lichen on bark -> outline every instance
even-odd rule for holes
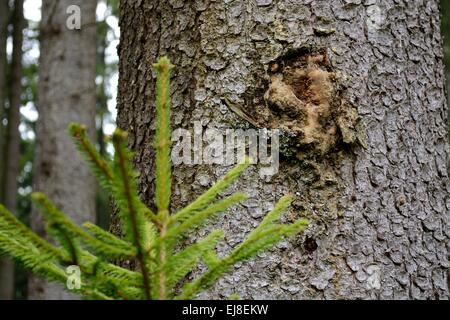
[[[307,157],[321,157],[339,148],[339,143],[344,143],[350,145],[357,144],[357,126],[358,120],[357,109],[345,99],[345,90],[340,83],[341,74],[336,73],[329,59],[326,48],[321,49],[301,48],[289,52],[270,64],[267,71],[268,85],[263,99],[259,99],[264,104],[253,106],[242,106],[248,110],[248,114],[258,126],[282,130],[290,139],[291,147],[297,149],[296,153],[301,160]]]

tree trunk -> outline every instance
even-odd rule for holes
[[[100,83],[97,83],[97,108],[96,112],[97,120],[97,129],[96,133],[97,143],[100,155],[104,156],[107,154],[104,128],[105,120],[108,114],[108,109],[107,76],[106,52],[108,39],[107,39],[109,27],[105,20],[103,21],[97,21],[97,77],[100,77]],[[107,229],[109,225],[109,221],[111,213],[110,206],[110,200],[109,195],[100,189],[97,195],[97,224],[102,227]]]
[[[22,62],[23,52],[22,48],[23,42],[23,31],[25,27],[25,22],[23,12],[23,0],[14,0],[13,23],[13,49],[10,76],[9,105],[7,118],[8,122],[5,140],[4,168],[5,168],[3,200],[6,207],[15,214],[17,214],[17,204],[18,183],[20,155],[20,135],[19,131],[22,88],[21,79],[22,81]],[[14,298],[14,265],[12,261],[7,260],[2,262],[0,284],[0,299],[10,300]]]
[[[22,75],[23,71],[22,66],[23,48],[23,31],[25,27],[25,22],[23,12],[23,0],[14,0],[13,29],[13,49],[11,65],[10,78],[9,106],[8,111],[8,123],[6,135],[5,148],[6,152],[5,157],[5,179],[4,202],[7,208],[14,213],[17,213],[17,191],[18,187],[17,178],[19,174],[20,148],[20,135],[19,131],[22,88]]]
[[[141,1],[123,0],[120,5],[121,13],[120,76],[118,106],[118,125],[130,132],[130,145],[136,152],[135,164],[141,173],[140,190],[147,204],[153,201],[153,151],[155,78],[151,68],[157,57],[167,54],[176,66],[172,80],[173,128],[193,129],[195,121],[201,121],[203,127],[225,129],[249,125],[237,113],[258,127],[281,130],[281,156],[279,172],[269,180],[259,178],[259,165],[249,170],[234,188],[249,193],[250,199],[217,222],[227,232],[226,243],[218,249],[225,252],[237,244],[283,194],[291,193],[296,197],[288,217],[307,217],[311,224],[306,232],[249,262],[238,266],[201,298],[224,298],[235,292],[243,298],[284,299],[449,299],[449,199],[447,120],[438,1],[373,1],[366,5],[359,1],[262,0],[240,1]],[[222,165],[184,165],[174,167],[173,209],[185,205],[227,170]],[[355,118],[355,109],[362,125]]]
[[[7,0],[2,0],[0,3],[0,159],[3,159],[4,152],[5,130],[3,123],[3,119],[5,118],[6,87],[6,79],[7,75],[6,71],[7,67],[7,54],[6,50],[8,34],[9,14],[9,5]],[[3,161],[0,165],[0,181],[3,181],[4,167]],[[3,183],[0,183],[0,201],[3,202]]]
[[[62,210],[76,222],[95,221],[95,205],[96,183],[85,163],[79,155],[67,133],[67,127],[70,122],[78,122],[86,125],[92,138],[95,136],[96,87],[95,83],[96,69],[96,27],[95,23],[96,1],[50,0],[44,0],[42,4],[42,15],[40,39],[41,43],[39,78],[39,98],[38,103],[39,119],[37,125],[37,147],[35,162],[34,190],[44,192]],[[69,299],[73,297],[61,289],[34,278],[29,283],[30,299]],[[70,5],[77,5],[81,10],[81,30],[71,30],[66,23],[69,19],[69,26],[72,26],[73,12],[66,12]],[[38,212],[33,209],[32,218],[32,228],[40,234],[44,234],[44,224]]]
[[[11,211],[16,212],[16,197],[17,187],[15,177],[12,181],[8,172],[10,160],[17,162],[18,153],[14,145],[17,141],[14,128],[17,123],[17,105],[10,108],[8,120],[8,132],[4,129],[3,121],[5,114],[6,88],[6,79],[7,75],[6,70],[7,65],[6,44],[8,35],[9,11],[8,1],[1,1],[0,6],[0,159],[2,160],[0,166],[0,203],[4,203]],[[14,271],[13,264],[8,258],[0,258],[0,300],[9,300],[13,299],[14,293]],[[19,70],[12,70],[12,72],[21,72],[21,67],[16,64],[21,61],[22,29],[19,30],[22,21],[14,21],[14,52],[15,64],[13,68],[19,67]],[[19,89],[19,100],[20,98],[20,87],[17,89],[17,78],[15,77],[13,86],[15,90]],[[15,10],[15,17],[21,15],[21,8],[19,5],[18,10]],[[18,92],[12,93],[11,91],[11,96],[13,96]],[[13,165],[12,170],[17,169]],[[20,77],[20,74],[13,74]],[[14,141],[9,140],[10,136]],[[16,173],[17,170],[12,173]]]
[[[9,21],[9,8],[7,0],[2,0],[0,3],[0,159],[4,159],[4,153],[5,129],[3,123],[5,116],[6,86],[6,71],[7,63],[6,46],[8,34],[7,28]],[[10,286],[9,282],[11,263],[5,258],[0,258],[0,299],[8,299],[10,294]],[[3,203],[4,165],[3,161],[0,162],[0,202]]]

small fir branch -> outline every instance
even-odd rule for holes
[[[136,181],[134,179],[134,175],[129,173],[133,171],[130,168],[130,158],[125,148],[126,134],[120,130],[116,130],[113,136],[113,141],[116,153],[116,165],[119,169],[121,179],[123,186],[124,194],[126,201],[128,214],[132,232],[131,233],[132,238],[137,250],[137,256],[143,277],[143,283],[145,290],[146,297],[151,300],[151,290],[149,277],[149,273],[147,269],[147,259],[146,250],[144,249],[145,237],[145,231],[144,227],[146,223],[143,213],[137,210],[138,209],[135,204],[140,202],[136,201],[137,193]]]
[[[74,223],[41,193],[33,193],[32,198],[46,219],[48,234],[57,242],[56,246],[35,234],[0,204],[0,252],[8,255],[43,278],[65,285],[69,278],[65,271],[66,266],[75,265],[81,270],[82,286],[74,291],[87,299],[106,300],[123,299],[192,299],[212,285],[237,263],[251,258],[259,252],[270,248],[283,239],[293,236],[307,227],[307,221],[302,219],[290,224],[281,223],[282,214],[289,206],[292,200],[290,196],[283,197],[241,244],[234,248],[227,256],[220,258],[215,248],[224,238],[224,230],[214,230],[205,237],[188,246],[183,246],[183,241],[190,232],[202,226],[220,213],[245,200],[247,196],[240,191],[220,200],[219,195],[235,182],[250,163],[249,158],[236,166],[208,190],[190,204],[174,214],[170,214],[171,184],[172,177],[170,156],[171,140],[170,115],[170,75],[173,67],[167,58],[161,58],[154,66],[157,73],[156,106],[157,115],[155,141],[156,159],[155,203],[158,211],[154,213],[140,199],[137,186],[137,174],[131,164],[132,154],[126,147],[127,133],[117,129],[112,138],[115,153],[113,159],[101,156],[87,137],[86,128],[78,124],[70,124],[69,132],[79,150],[83,154],[103,188],[115,199],[125,238],[120,238],[89,222],[79,226]],[[111,259],[135,260],[140,268],[135,271],[125,269],[110,262]],[[203,263],[207,270],[191,281],[186,282],[186,276]],[[234,294],[229,298],[239,298]]]
[[[47,220],[50,228],[54,225],[56,226],[69,237],[74,237],[79,239],[89,247],[96,251],[96,253],[112,258],[132,258],[136,256],[136,249],[130,246],[126,249],[110,245],[92,236],[82,228],[70,220],[65,214],[58,210],[44,194],[40,193],[33,193],[32,198],[34,202],[43,214]]]
[[[156,155],[156,205],[161,219],[167,218],[171,194],[171,164],[170,155],[171,141],[170,118],[170,75],[173,67],[168,58],[164,56],[153,66],[157,73],[156,94],[156,109],[157,115],[155,143]]]
[[[240,175],[249,165],[249,159],[238,165],[230,171],[214,185],[212,187],[186,207],[175,214],[169,219],[169,225],[177,222],[181,222],[185,220],[190,216],[203,209],[216,199],[219,193],[227,189],[233,182],[237,180]]]

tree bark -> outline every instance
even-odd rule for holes
[[[87,126],[90,135],[93,140],[95,135],[96,89],[95,81],[96,71],[96,27],[95,20],[96,0],[83,1],[61,0],[44,0],[42,4],[42,17],[40,33],[39,96],[38,103],[39,119],[37,125],[37,147],[34,170],[34,190],[45,193],[56,205],[76,222],[95,221],[95,205],[96,183],[88,168],[77,151],[67,133],[67,127],[70,122],[78,122]],[[29,283],[30,299],[70,299],[74,297],[59,288],[34,278]],[[81,10],[81,30],[72,30],[68,28],[66,22],[72,16],[65,11],[72,5],[77,5]],[[37,210],[32,211],[32,228],[40,234],[44,234],[44,223]]]
[[[136,152],[135,163],[140,172],[140,193],[149,205],[153,200],[153,152],[155,80],[151,67],[157,57],[167,54],[176,66],[172,79],[173,127],[192,129],[195,121],[220,130],[248,125],[230,110],[233,104],[259,127],[278,128],[295,137],[282,144],[280,171],[269,181],[260,179],[257,166],[252,167],[233,188],[247,192],[251,199],[224,215],[215,225],[226,230],[226,242],[218,251],[226,252],[240,241],[282,195],[290,193],[296,197],[288,217],[307,217],[311,224],[306,232],[251,261],[238,266],[201,298],[224,298],[233,293],[252,299],[449,299],[449,199],[447,117],[444,92],[443,56],[438,1],[357,1],[263,0],[237,1],[139,1],[125,0],[120,3],[121,44],[119,48],[120,74],[118,105],[118,125],[130,132],[129,144]],[[185,205],[227,170],[223,166],[186,165],[174,167],[173,190],[173,210]],[[309,137],[300,117],[296,118],[290,105],[283,109],[275,84],[277,80],[287,81],[290,72],[295,82],[281,84],[299,101],[315,108],[326,105],[332,115],[323,121],[320,114],[314,129],[317,133],[331,127],[326,136]],[[343,127],[342,123],[355,108],[362,126],[352,119]],[[360,141],[359,146],[348,142],[348,131]]]
[[[5,114],[6,86],[6,73],[7,61],[6,48],[8,33],[7,29],[9,21],[9,6],[7,0],[2,0],[0,3],[0,159],[4,159],[5,149],[4,151],[5,131],[3,121]],[[9,282],[11,263],[5,258],[0,258],[0,299],[6,299],[10,298],[10,286]],[[4,166],[3,160],[0,164],[0,202],[3,203]]]
[[[0,158],[3,162],[0,166],[0,201],[10,210],[14,213],[17,213],[17,184],[19,153],[19,136],[18,127],[20,119],[20,107],[21,87],[20,83],[22,70],[22,51],[23,33],[22,35],[24,21],[23,16],[23,1],[18,0],[14,2],[13,39],[13,58],[11,68],[10,94],[8,115],[6,117],[8,120],[7,130],[4,129],[3,122],[0,125]],[[0,121],[3,121],[6,97],[6,68],[7,64],[6,51],[6,43],[8,34],[9,8],[7,1],[2,1],[0,9],[0,29]],[[0,259],[0,300],[12,300],[14,297],[14,267],[13,262],[6,258]]]
[[[7,0],[2,0],[0,3],[0,159],[3,159],[4,152],[5,130],[3,123],[3,119],[6,117],[5,112],[6,92],[7,92],[6,88],[7,66],[7,54],[6,50],[8,34],[9,16],[9,5]],[[0,165],[0,181],[3,182],[4,166],[2,162]],[[0,201],[3,202],[3,183],[0,183]]]
[[[447,96],[446,94],[447,100],[447,118],[450,117],[450,64],[448,64],[447,67],[446,80],[447,78]],[[450,138],[450,124],[448,127],[448,132]],[[450,59],[449,60],[450,62]]]
[[[17,178],[19,174],[20,148],[20,135],[19,131],[22,88],[21,84],[23,69],[22,59],[23,55],[23,31],[25,27],[25,21],[23,13],[23,0],[14,0],[13,27],[13,49],[11,65],[9,101],[8,116],[8,123],[6,135],[5,148],[6,152],[5,157],[5,182],[4,199],[6,207],[14,213],[17,213],[17,191],[18,187]]]

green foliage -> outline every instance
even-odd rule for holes
[[[131,164],[132,154],[126,147],[127,134],[118,129],[112,138],[115,151],[113,159],[102,157],[87,137],[85,126],[71,123],[69,130],[79,150],[85,157],[103,188],[111,194],[116,201],[123,228],[124,238],[120,238],[91,223],[86,223],[82,226],[76,225],[43,194],[34,192],[32,199],[46,218],[48,234],[59,244],[54,245],[32,232],[4,207],[0,205],[0,251],[9,255],[37,274],[52,281],[66,284],[69,278],[65,268],[69,266],[78,266],[81,272],[81,286],[73,290],[89,299],[191,299],[210,286],[237,263],[252,257],[258,252],[271,247],[280,240],[296,234],[307,226],[307,221],[299,220],[291,224],[280,224],[280,217],[292,200],[287,196],[282,198],[272,211],[268,213],[259,226],[251,232],[243,242],[232,250],[228,256],[218,257],[215,246],[224,238],[224,230],[214,230],[204,238],[184,248],[182,242],[186,234],[232,206],[246,199],[245,195],[239,192],[220,199],[220,194],[231,185],[248,166],[250,161],[239,164],[202,195],[186,207],[173,214],[169,212],[171,195],[170,128],[170,71],[173,67],[167,58],[162,58],[154,66],[158,76],[157,85],[157,122],[155,142],[156,156],[156,187],[155,200],[157,212],[150,210],[139,198],[137,184],[137,175]],[[185,276],[201,263],[206,266],[206,270],[191,282],[185,283]],[[114,265],[111,261],[136,261],[139,268],[133,271]]]

